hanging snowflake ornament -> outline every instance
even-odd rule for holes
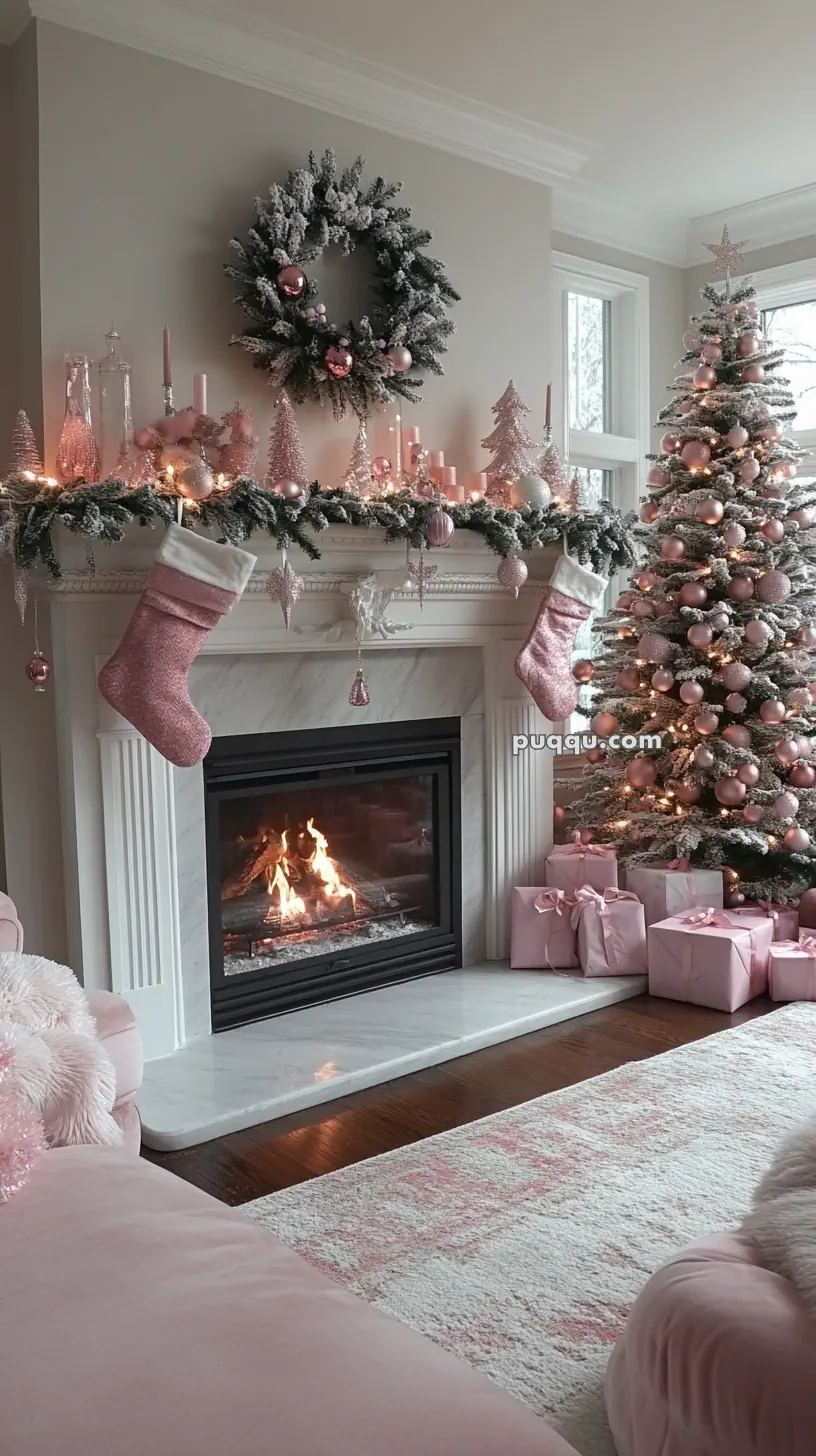
[[[412,581],[416,586],[421,610],[424,606],[427,587],[438,574],[438,566],[428,566],[423,555],[420,550],[418,563],[409,563],[408,572]]]
[[[278,603],[281,607],[287,632],[290,627],[292,609],[299,599],[304,588],[304,580],[289,563],[285,549],[281,552],[282,562],[270,575],[267,587],[268,594],[271,600]]]

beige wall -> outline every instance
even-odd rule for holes
[[[99,352],[112,317],[134,368],[135,413],[141,421],[161,411],[161,325],[171,324],[179,404],[189,401],[191,372],[204,368],[209,375],[211,409],[221,412],[238,397],[252,408],[263,439],[273,416],[268,388],[244,351],[227,348],[230,334],[241,329],[243,314],[231,303],[232,286],[222,272],[232,234],[245,235],[252,221],[253,199],[307,157],[331,144],[342,164],[363,153],[370,173],[404,181],[403,198],[434,235],[433,248],[464,300],[453,311],[456,324],[443,379],[428,378],[423,405],[409,415],[422,425],[425,441],[443,447],[462,470],[477,470],[485,461],[478,442],[491,426],[490,406],[512,375],[532,406],[541,400],[548,373],[550,289],[550,194],[546,188],[204,73],[51,25],[40,23],[40,160],[42,227],[41,263],[46,429],[49,450],[54,448],[61,416],[61,359],[65,349]],[[335,480],[347,461],[356,426],[351,420],[337,427],[325,411],[308,410],[301,415],[310,466],[322,479]],[[346,281],[359,295],[363,280],[351,262]],[[329,267],[329,305],[343,286]]]

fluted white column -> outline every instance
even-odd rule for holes
[[[552,753],[546,749],[525,748],[514,757],[512,749],[514,735],[542,735],[550,728],[531,698],[495,698],[492,705],[488,694],[486,731],[487,851],[487,958],[503,959],[509,952],[509,895],[514,885],[543,884],[544,860],[552,842]]]

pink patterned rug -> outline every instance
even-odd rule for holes
[[[447,1133],[246,1205],[244,1210],[339,1282],[437,1341],[531,1405],[585,1456],[614,1456],[603,1410],[602,1383],[605,1364],[632,1301],[652,1271],[683,1244],[737,1222],[782,1133],[816,1109],[816,1005],[798,1004],[694,1044],[642,1061]]]

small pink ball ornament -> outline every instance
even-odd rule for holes
[[[762,721],[768,724],[778,724],[784,721],[785,715],[785,705],[779,700],[768,699],[762,702],[759,709],[759,715]]]
[[[774,473],[776,477],[786,481],[793,479],[798,474],[798,469],[797,465],[794,461],[786,459],[774,466]]]
[[[675,681],[673,673],[669,670],[665,668],[658,668],[651,677],[651,686],[657,691],[662,692],[666,692],[670,691]]]
[[[782,496],[783,492],[780,484],[773,481],[769,481],[764,484],[761,491],[761,495],[763,499],[774,500],[779,500]]]
[[[737,470],[742,481],[747,484],[752,482],[759,476],[761,469],[759,461],[752,455],[748,455],[740,461]]]
[[[387,357],[394,371],[398,373],[405,373],[409,371],[412,365],[413,361],[412,355],[409,349],[403,345],[393,347],[387,351]]]
[[[758,363],[753,363],[744,367],[741,372],[741,381],[748,384],[759,384],[763,382],[765,377],[765,371],[763,366]]]
[[[695,409],[695,400],[692,398],[685,398],[680,401],[677,407],[679,412],[683,415],[688,415]]]
[[[783,819],[795,817],[799,809],[799,800],[796,795],[785,790],[774,799],[774,811],[778,818]]]
[[[288,299],[298,299],[304,291],[307,282],[306,275],[300,267],[293,263],[282,268],[276,276],[276,285],[280,293]]]
[[[693,680],[686,680],[681,683],[679,690],[679,696],[682,702],[688,705],[695,705],[703,700],[704,694],[704,690],[701,684]]]
[[[430,513],[426,527],[426,538],[429,546],[438,548],[447,546],[454,535],[454,523],[449,513],[441,508],[437,508]]]
[[[652,600],[648,598],[636,599],[632,607],[632,615],[636,618],[642,619],[654,616],[654,604]]]
[[[722,520],[724,509],[722,502],[711,496],[702,500],[695,509],[695,516],[704,523],[713,526],[717,524]]]
[[[353,365],[353,356],[348,349],[338,344],[330,346],[325,352],[324,361],[328,373],[335,379],[341,380],[346,378],[350,375]]]
[[[805,507],[800,507],[790,513],[788,520],[795,522],[802,530],[812,528],[815,518],[813,509]]]
[[[730,691],[742,691],[750,682],[752,678],[752,671],[748,665],[740,662],[727,663],[723,668],[721,674],[721,679],[726,688]]]
[[[377,480],[383,480],[390,476],[392,472],[392,462],[387,456],[376,456],[372,462],[372,473]]]
[[[706,603],[708,593],[705,587],[700,582],[685,582],[681,588],[679,595],[680,604],[687,607],[700,608]]]
[[[582,684],[586,684],[593,679],[595,671],[594,663],[588,659],[582,659],[574,663],[572,670],[572,674],[576,681]]]
[[[625,772],[626,779],[634,788],[645,789],[655,782],[657,775],[655,764],[649,759],[644,757],[639,757],[632,760],[627,766]]]
[[[795,788],[811,788],[816,782],[816,770],[811,764],[805,763],[797,763],[791,768],[790,779],[791,786]]]
[[[649,591],[658,582],[655,573],[647,569],[639,574],[636,579],[636,583],[639,589],[643,591]]]
[[[615,733],[618,727],[618,720],[615,715],[607,712],[601,712],[594,715],[590,721],[591,731],[599,737],[606,738]]]
[[[586,761],[593,766],[605,761],[606,755],[603,749],[597,747],[586,750],[585,755]]]
[[[726,436],[726,443],[734,450],[743,448],[747,444],[749,437],[748,431],[742,425],[738,424],[731,427]]]
[[[779,442],[783,434],[783,428],[780,422],[772,420],[762,426],[759,432],[759,438],[766,444],[774,444]]]
[[[778,762],[784,766],[788,766],[794,764],[801,756],[798,742],[793,738],[787,738],[778,741],[774,747],[774,752]]]
[[[816,647],[816,626],[811,624],[807,624],[798,629],[794,636],[794,641],[796,645],[810,650]]]
[[[703,441],[694,439],[686,442],[680,453],[683,462],[689,470],[700,469],[709,464],[711,457],[710,447]]]
[[[714,713],[708,712],[703,712],[694,719],[694,727],[697,732],[704,736],[709,736],[717,730],[719,723],[718,717]]]
[[[748,787],[753,787],[759,782],[760,776],[760,771],[759,766],[751,762],[741,764],[737,771],[736,776],[739,781]]]
[[[757,594],[760,600],[767,604],[776,605],[787,599],[791,591],[791,582],[789,577],[782,571],[774,569],[762,574],[757,583]]]
[[[729,724],[723,731],[723,739],[733,747],[749,749],[751,740],[749,731],[744,725],[736,724]]]
[[[697,767],[704,770],[708,770],[713,767],[715,760],[714,754],[709,746],[700,744],[696,747],[694,754],[694,762]]]
[[[723,539],[726,546],[730,549],[738,549],[744,544],[746,537],[746,532],[744,527],[738,522],[731,522],[725,529],[723,535]]]
[[[738,356],[744,358],[752,356],[758,351],[759,345],[759,338],[755,332],[751,331],[745,333],[738,337],[736,344],[736,351]]]
[[[656,618],[673,615],[675,611],[675,602],[673,598],[668,596],[665,598],[655,598],[654,603],[654,611]]]
[[[761,806],[756,804],[748,804],[743,809],[743,818],[750,825],[755,826],[761,822],[763,815],[763,810]]]
[[[697,351],[700,347],[702,342],[700,333],[696,330],[692,329],[687,329],[682,336],[682,341],[685,349],[690,352]]]
[[[728,589],[728,595],[732,600],[741,602],[749,600],[754,596],[754,584],[752,578],[742,575],[737,575],[729,582]]]
[[[685,545],[682,539],[675,535],[671,535],[664,538],[661,544],[661,556],[667,560],[679,560],[683,558],[685,551]]]
[[[735,692],[727,695],[724,700],[724,707],[731,713],[738,715],[744,713],[747,707],[747,701],[742,694]]]
[[[681,804],[689,806],[697,803],[702,795],[702,786],[693,780],[688,779],[680,781],[677,785],[675,792],[676,800]]]
[[[43,693],[52,676],[52,668],[50,663],[40,651],[36,651],[25,667],[26,676],[33,686],[36,693]]]
[[[810,845],[810,836],[804,829],[797,825],[787,829],[783,837],[783,844],[788,851],[795,853],[800,853],[806,851]]]
[[[760,529],[761,535],[772,544],[777,544],[781,542],[784,536],[784,526],[781,520],[776,517],[769,517],[763,524]]]
[[[655,501],[645,501],[640,508],[640,517],[641,521],[647,524],[651,524],[658,519],[660,512],[660,507]]]
[[[745,800],[747,791],[745,786],[738,778],[731,776],[720,778],[715,784],[714,789],[715,798],[722,806],[737,807]]]
[[[697,367],[692,377],[695,388],[699,390],[707,390],[712,388],[717,382],[717,377],[715,369],[710,364],[702,363]]]
[[[646,632],[639,640],[637,649],[639,658],[659,664],[665,663],[672,656],[672,646],[669,640],[663,634],[655,632]]]
[[[701,357],[704,362],[713,365],[717,364],[721,359],[722,355],[722,350],[721,345],[713,341],[708,341],[703,344],[701,348]]]
[[[669,485],[671,480],[670,472],[664,467],[659,465],[653,465],[650,469],[647,476],[647,485],[653,489],[661,489]]]
[[[771,630],[766,623],[758,619],[753,619],[746,623],[744,630],[744,635],[746,640],[750,645],[758,647],[765,645],[770,638],[772,634]]]
[[[639,691],[640,686],[640,675],[635,667],[630,666],[623,669],[619,675],[617,681],[618,685],[623,692],[631,693]]]
[[[711,646],[713,635],[711,628],[707,624],[701,623],[694,623],[687,631],[687,639],[691,646],[698,650],[704,650]]]
[[[520,590],[528,578],[528,569],[524,561],[519,556],[508,556],[501,561],[497,573],[497,578],[500,584],[517,598]]]
[[[677,452],[681,444],[680,436],[673,432],[667,432],[661,437],[660,444],[660,449],[662,453],[671,454]]]

